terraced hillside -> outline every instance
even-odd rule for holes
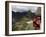
[[[28,12],[22,12],[21,14],[20,12],[12,12],[12,31],[19,31],[19,30],[34,30],[34,27],[33,27],[33,17],[35,14],[34,13],[31,13],[29,10]],[[30,13],[29,13],[30,12]]]

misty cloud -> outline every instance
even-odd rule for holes
[[[34,6],[22,6],[12,5],[12,11],[17,12],[21,12],[31,10],[33,14],[35,11],[36,13],[36,11],[38,7]]]

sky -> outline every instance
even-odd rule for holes
[[[12,11],[17,12],[21,12],[31,10],[33,14],[35,11],[36,13],[36,11],[38,7],[34,6],[22,6],[12,5]]]

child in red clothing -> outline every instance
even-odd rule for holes
[[[41,20],[41,16],[36,16],[35,18],[34,16],[33,25],[35,29],[35,30],[39,30],[40,28]]]

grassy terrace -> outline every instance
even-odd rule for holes
[[[33,27],[33,21],[32,20],[24,16],[23,15],[23,19],[22,17],[20,21],[15,23],[14,28],[11,30],[15,31],[24,30],[33,30],[34,28]],[[28,23],[26,23],[30,21],[32,21],[32,22]]]

